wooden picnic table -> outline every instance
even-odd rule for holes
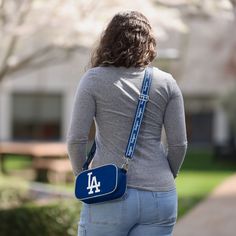
[[[64,158],[67,154],[66,144],[63,142],[35,142],[31,141],[33,142],[0,142],[0,154],[13,154],[26,155],[30,155],[36,157],[49,156],[47,157],[54,156],[64,156]]]
[[[62,142],[37,142],[33,141],[27,142],[17,142],[11,141],[13,142],[0,142],[0,155],[1,169],[2,173],[7,173],[4,165],[4,161],[6,156],[13,155],[28,156],[32,158],[32,165],[34,169],[38,172],[37,175],[39,175],[41,170],[46,170],[60,172],[65,172],[71,170],[70,162],[67,156],[67,152],[66,143]]]

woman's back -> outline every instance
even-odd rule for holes
[[[117,236],[139,236],[143,235],[156,236],[171,236],[177,215],[177,195],[174,180],[180,168],[184,158],[187,146],[185,122],[183,98],[180,90],[172,76],[156,68],[153,68],[153,76],[149,96],[137,141],[133,158],[130,162],[127,174],[128,179],[126,192],[121,198],[101,203],[88,205],[84,203],[81,212],[78,231],[79,235],[100,236],[112,235]],[[82,170],[82,166],[86,159],[86,146],[91,125],[94,118],[96,125],[96,150],[91,167],[95,167],[110,163],[120,166],[124,163],[124,156],[135,114],[145,69],[156,58],[156,40],[151,26],[148,20],[142,13],[135,11],[124,11],[116,14],[103,32],[98,45],[91,58],[91,67],[81,79],[75,97],[71,121],[67,137],[68,152],[72,165],[74,174],[78,175]],[[168,151],[163,148],[161,141],[161,132],[164,125],[167,138]]]
[[[79,124],[67,136],[74,137],[77,135],[76,139],[82,140],[87,139],[83,135],[89,126],[92,118],[95,114],[96,130],[96,144],[97,150],[92,165],[94,167],[109,163],[114,163],[121,166],[124,161],[123,158],[132,125],[140,91],[144,75],[144,68],[130,68],[109,66],[107,67],[96,67],[89,70],[83,77],[80,82],[79,90],[80,98],[76,101],[81,104],[75,104],[79,111],[73,113],[73,119]],[[184,113],[182,107],[182,96],[176,83],[170,74],[164,72],[156,68],[153,68],[153,75],[152,84],[150,89],[149,98],[140,130],[133,158],[129,165],[128,176],[128,186],[153,191],[166,191],[174,188],[174,179],[171,169],[178,169],[182,161],[186,146],[186,142],[184,122]],[[170,168],[166,153],[161,142],[161,133],[164,122],[168,138],[173,141],[169,146],[169,148],[174,145],[175,149],[173,154],[175,159]],[[168,111],[168,105],[175,107],[175,110]],[[176,123],[176,129],[169,128],[173,125]],[[94,104],[94,109],[91,108],[91,100]],[[84,118],[82,114],[87,114]],[[85,148],[81,146],[81,151]],[[83,107],[79,106],[83,103]],[[80,114],[79,118],[76,114]],[[81,166],[81,162],[80,164],[75,166]],[[175,137],[174,140],[171,136]]]

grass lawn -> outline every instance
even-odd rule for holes
[[[211,151],[207,150],[197,150],[189,149],[179,175],[176,180],[177,187],[179,199],[179,218],[195,205],[209,194],[212,190],[226,178],[235,172],[235,163],[231,163],[227,161],[221,162],[214,160],[214,158]],[[5,162],[6,169],[10,171],[16,169],[23,169],[29,167],[31,162],[29,158],[21,158],[12,156],[6,159],[6,164]],[[69,184],[66,186],[56,186],[59,188],[65,188],[69,190],[73,191],[73,184]]]
[[[179,201],[179,210],[178,214],[180,218],[183,215],[190,209],[209,194],[213,189],[225,179],[233,173],[231,172],[221,172],[223,173],[215,172],[211,172],[203,171],[205,172],[197,171],[182,171],[182,172],[179,176],[176,182],[177,186]]]
[[[4,163],[4,168],[5,166],[6,170],[11,170],[9,171],[14,170],[23,169],[31,166],[31,161],[32,161],[30,157],[24,156],[18,156],[10,155],[5,157],[6,159]]]
[[[222,162],[214,160],[214,158],[211,151],[203,150],[202,151],[190,149],[188,152],[180,173],[176,180],[177,187],[179,199],[179,218],[195,205],[204,198],[218,185],[225,179],[235,172],[235,163],[231,163],[226,161]]]

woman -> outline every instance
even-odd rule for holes
[[[172,234],[177,215],[177,197],[174,179],[177,175],[183,161],[187,147],[183,99],[180,89],[171,75],[153,67],[153,76],[147,104],[139,134],[133,159],[130,163],[127,175],[127,190],[125,195],[120,199],[98,204],[83,204],[79,225],[79,235],[98,236],[141,236],[145,235],[152,236],[168,236]],[[86,147],[90,127],[94,118],[96,126],[96,133],[95,138],[97,149],[92,163],[92,167],[113,163],[118,166],[122,166],[124,152],[127,144],[137,104],[145,69],[152,62],[156,55],[156,44],[151,27],[146,17],[137,11],[129,11],[116,14],[108,25],[101,38],[100,43],[92,58],[92,68],[87,71],[81,79],[76,93],[70,126],[67,137],[68,152],[72,165],[74,174],[78,175],[82,170],[82,166],[86,158]],[[161,135],[162,127],[165,128],[168,146],[168,153],[161,143]]]

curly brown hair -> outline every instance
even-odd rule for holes
[[[112,65],[118,67],[122,66],[127,68],[132,67],[142,67],[146,66],[151,63],[156,56],[156,41],[154,37],[152,29],[148,20],[142,13],[135,11],[126,11],[124,12],[120,12],[114,16],[103,33],[98,46],[93,53],[91,59],[91,67],[103,66],[107,66]]]

